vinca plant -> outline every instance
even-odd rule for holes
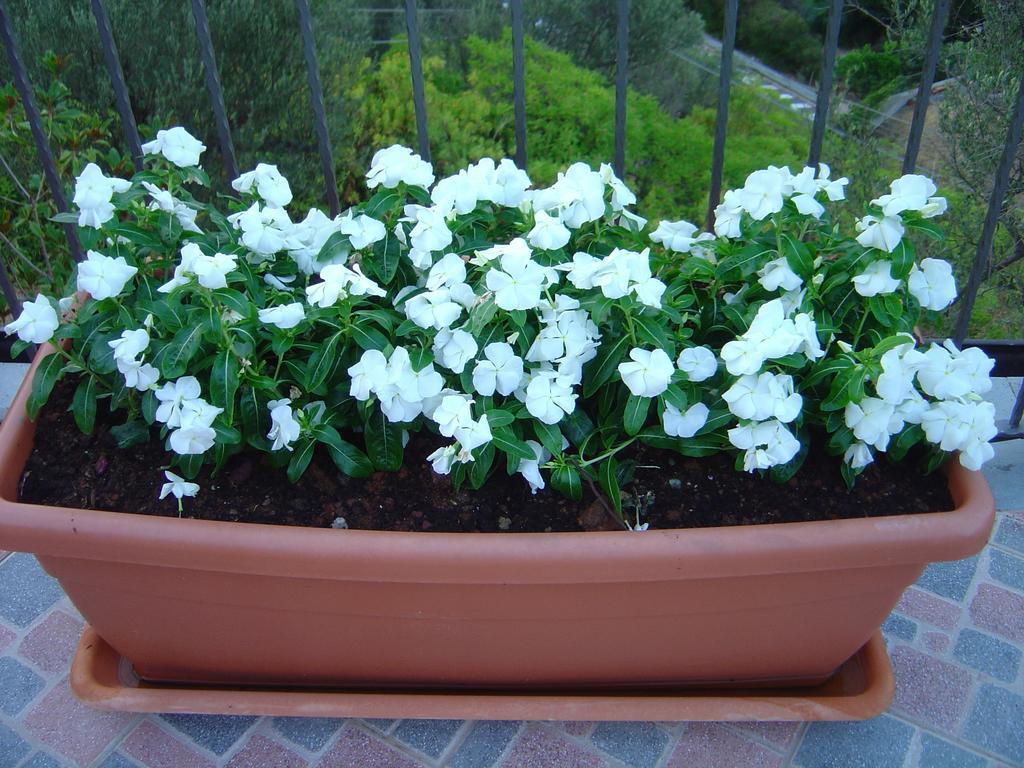
[[[845,178],[831,179],[829,167],[759,170],[723,198],[710,233],[682,220],[649,224],[632,210],[636,197],[608,166],[570,165],[549,188],[533,189],[529,176],[510,161],[486,159],[438,181],[430,164],[400,145],[378,151],[366,176],[371,198],[334,219],[316,209],[293,219],[290,186],[274,165],[260,164],[231,183],[237,197],[206,203],[193,193],[208,181],[199,164],[204,146],[181,128],[171,128],[146,145],[147,167],[130,179],[111,178],[90,163],[76,180],[73,214],[88,255],[77,269],[75,290],[61,300],[39,295],[6,330],[23,344],[54,342],[36,372],[28,408],[33,419],[63,377],[77,380],[70,410],[81,430],[90,432],[101,407],[124,416],[111,431],[122,446],[159,438],[169,451],[162,497],[195,495],[204,464],[216,471],[241,450],[264,451],[298,482],[316,450],[326,451],[341,472],[357,477],[400,468],[410,432],[429,432],[438,446],[427,460],[457,486],[481,487],[494,473],[520,474],[535,492],[548,486],[574,499],[598,492],[622,519],[621,492],[631,476],[638,443],[694,457],[732,452],[739,471],[766,473],[779,482],[793,476],[811,450],[836,454],[848,484],[881,453],[898,462],[917,444],[928,472],[956,451],[962,465],[975,470],[993,454],[994,408],[983,399],[993,362],[979,350],[918,343],[913,332],[922,312],[947,308],[957,292],[949,263],[915,257],[914,238],[943,236],[934,221],[947,207],[929,178],[905,175],[872,202],[852,233],[839,230],[829,209],[844,199]]]

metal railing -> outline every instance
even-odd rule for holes
[[[1024,80],[1022,76],[973,264],[962,298],[953,338],[959,346],[965,343],[970,318],[989,260],[1008,188],[1011,168],[1024,127]],[[68,212],[67,199],[16,41],[6,0],[0,0],[0,32],[17,89],[25,111],[48,186],[59,212]],[[333,217],[340,208],[312,23],[308,0],[294,0],[307,70],[310,100],[327,203]],[[721,193],[739,0],[726,0],[716,121],[706,222],[710,228]],[[231,180],[239,174],[211,37],[204,0],[191,0],[195,28],[226,175]],[[951,0],[936,0],[914,113],[903,160],[903,173],[912,173],[915,169],[945,25]],[[141,144],[112,28],[103,0],[90,0],[126,141],[137,169],[141,167]],[[844,0],[830,0],[822,60],[807,163],[814,166],[820,158],[828,117]],[[629,38],[629,0],[616,0],[617,16],[613,169],[621,177],[625,175]],[[515,163],[527,170],[526,92],[523,17],[523,0],[508,0],[512,36]],[[431,157],[422,65],[421,41],[416,0],[404,0],[418,151],[426,161]],[[0,286],[14,312],[21,305],[0,259]],[[1012,410],[1009,433],[1019,436],[1024,394],[1023,387]],[[63,225],[74,260],[83,258],[73,223]]]

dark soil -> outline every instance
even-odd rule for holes
[[[367,479],[352,479],[339,472],[325,452],[318,452],[300,482],[294,485],[260,453],[236,456],[216,477],[203,470],[200,495],[184,500],[184,516],[215,520],[326,527],[342,517],[350,528],[405,531],[512,532],[597,530],[622,528],[586,486],[583,502],[573,502],[547,489],[533,496],[521,476],[508,477],[500,467],[481,491],[454,490],[446,477],[435,475],[424,458],[440,444],[432,435],[420,434],[409,441],[404,468],[395,473],[378,473]],[[927,476],[879,460],[862,474],[852,492],[848,492],[840,476],[838,459],[813,451],[796,477],[784,484],[735,470],[730,455],[696,459],[643,447],[628,457],[637,461],[636,479],[628,490],[627,507],[641,506],[652,529],[738,525],[881,516],[953,509],[942,474]],[[174,497],[158,500],[168,457],[160,439],[124,450],[118,448],[108,430],[122,419],[101,407],[93,435],[82,435],[68,410],[75,383],[61,382],[40,417],[33,450],[22,478],[20,497],[24,502],[177,517]]]

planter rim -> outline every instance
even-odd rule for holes
[[[173,518],[27,504],[16,501],[21,473],[32,447],[35,426],[25,411],[35,369],[53,347],[41,347],[0,428],[0,547],[54,556],[256,574],[279,574],[313,578],[324,575],[361,581],[459,581],[537,583],[652,581],[699,576],[782,573],[958,559],[975,553],[986,543],[994,520],[994,500],[982,473],[964,469],[958,462],[947,462],[946,471],[955,510],[873,518],[690,529],[653,530],[644,532],[448,533],[339,530]],[[298,564],[294,552],[303,553]]]

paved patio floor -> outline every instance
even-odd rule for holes
[[[1001,444],[986,470],[1001,509],[990,545],[975,559],[931,566],[907,593],[883,627],[896,674],[897,693],[889,713],[863,723],[543,723],[404,720],[398,721],[114,714],[92,710],[77,702],[68,690],[67,672],[83,621],[59,588],[30,555],[0,553],[0,768],[48,768],[70,766],[111,768],[298,767],[404,768],[448,766],[452,768],[618,766],[638,768],[912,768],[995,768],[1024,765],[1024,511],[1024,484],[1024,441]],[[999,380],[992,397],[1004,419],[1020,381]],[[7,403],[17,368],[0,366],[0,406]]]

